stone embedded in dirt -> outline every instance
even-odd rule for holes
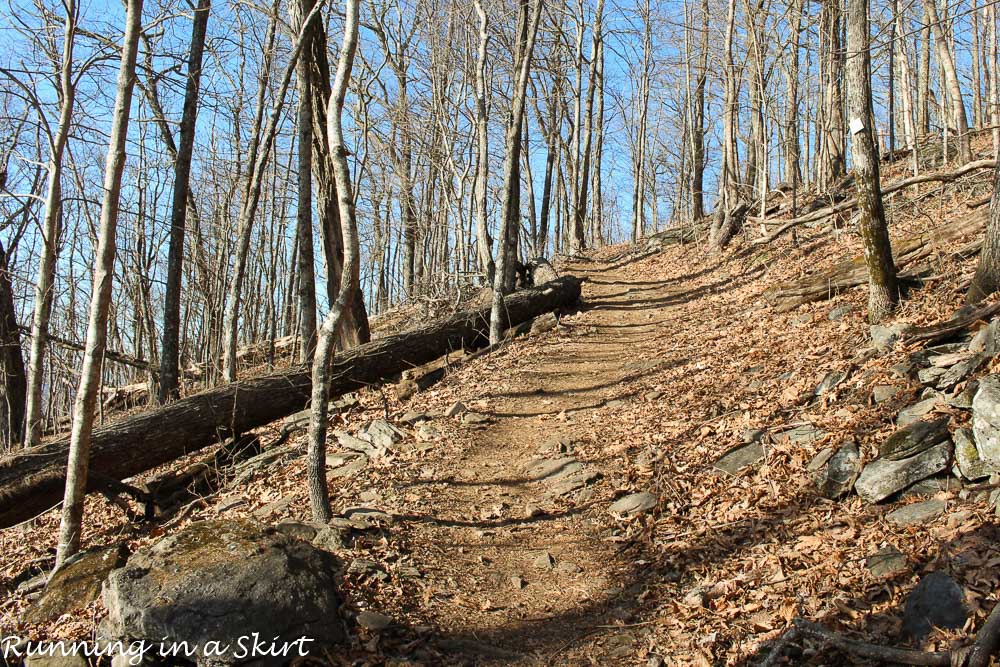
[[[558,326],[558,320],[553,312],[549,312],[536,317],[532,320],[529,333],[535,335],[554,329]]]
[[[902,391],[902,387],[898,385],[884,384],[874,386],[872,393],[873,400],[877,404],[882,403],[892,398]]]
[[[338,454],[327,455],[326,460],[327,467],[332,469],[328,473],[329,478],[337,478],[353,476],[366,468],[369,463],[369,457],[359,454],[343,456]]]
[[[515,589],[520,590],[526,587],[526,582],[521,576],[517,575],[511,575],[508,580],[511,586]]]
[[[900,337],[912,326],[906,323],[898,323],[890,326],[876,325],[870,325],[870,331],[872,342],[876,349],[880,351],[887,351],[893,348]]]
[[[959,629],[963,627],[968,617],[963,590],[952,578],[940,571],[935,571],[923,577],[907,598],[904,609],[902,630],[905,637],[922,641],[934,628],[951,629]]]
[[[460,416],[466,412],[467,412],[467,408],[463,403],[459,401],[454,403],[445,411],[444,416],[449,417],[453,417]]]
[[[941,493],[959,493],[962,489],[962,484],[960,480],[949,474],[942,473],[924,479],[917,482],[900,492],[898,499],[901,501],[930,496],[934,496]]]
[[[822,396],[830,392],[834,389],[846,379],[847,375],[844,371],[835,370],[827,373],[816,388],[814,393],[817,397]]]
[[[462,422],[466,424],[476,425],[477,424],[486,424],[493,421],[492,417],[481,413],[468,411],[462,414]]]
[[[928,522],[941,515],[947,509],[947,503],[939,499],[930,499],[925,501],[909,504],[892,511],[885,518],[896,526],[903,527]]]
[[[393,516],[383,511],[372,508],[364,507],[352,507],[344,510],[342,514],[344,518],[351,522],[352,527],[362,530],[368,529],[382,525],[394,523]]]
[[[683,604],[689,607],[704,607],[708,605],[709,601],[709,597],[704,589],[700,588],[695,588],[687,593],[682,600]]]
[[[745,429],[741,435],[743,443],[748,444],[755,442],[762,441],[768,432],[763,429]]]
[[[1000,375],[992,374],[980,379],[979,388],[974,397],[972,407],[972,423],[974,439],[981,458],[985,463],[1000,471]]]
[[[945,401],[950,406],[966,410],[971,410],[974,397],[979,387],[979,382],[976,378],[967,382],[962,391]]]
[[[391,627],[394,623],[393,619],[386,615],[371,611],[362,611],[357,616],[357,622],[360,627],[370,631],[382,631]]]
[[[933,396],[900,410],[896,418],[896,424],[901,427],[907,426],[921,419],[925,416],[932,412],[935,407],[941,402],[939,397]]]
[[[878,502],[920,480],[947,469],[951,456],[951,442],[947,441],[930,448],[914,456],[900,460],[878,459],[865,466],[855,484],[855,489],[864,500],[871,503]]]
[[[388,422],[382,419],[375,419],[365,429],[364,434],[374,447],[383,451],[393,449],[395,445],[404,439],[405,434]]]
[[[541,459],[530,464],[526,469],[526,473],[532,481],[538,481],[547,478],[553,477],[557,479],[571,475],[583,470],[583,464],[571,456],[554,459]]]
[[[312,541],[312,544],[317,547],[329,551],[336,551],[344,549],[348,546],[344,539],[344,531],[333,526],[328,525],[320,529]]]
[[[836,499],[850,492],[861,470],[860,455],[856,444],[848,441],[839,448],[830,456],[828,461],[813,472],[813,479],[822,495],[827,498]]]
[[[262,519],[269,517],[270,515],[282,512],[288,508],[295,499],[294,495],[289,495],[278,499],[252,512],[255,518]]]
[[[656,401],[661,398],[664,394],[660,391],[654,390],[655,391],[650,391],[643,394],[643,399],[648,402],[652,402]]]
[[[854,307],[849,304],[845,304],[836,307],[831,310],[828,315],[828,319],[831,321],[839,321],[854,311]]]
[[[385,448],[378,447],[368,439],[355,436],[342,430],[334,430],[333,434],[340,446],[345,449],[363,454],[370,457],[376,457],[385,453]]]
[[[715,468],[731,475],[737,474],[740,470],[760,461],[765,458],[765,451],[761,442],[755,441],[732,450],[728,452],[721,457],[713,464]]]
[[[790,429],[783,431],[775,436],[779,442],[786,442],[789,444],[808,444],[820,440],[826,435],[825,431],[810,424],[801,424]]]
[[[416,439],[421,442],[432,442],[437,440],[442,437],[442,435],[439,429],[433,425],[428,423],[423,423],[418,426],[415,435]]]
[[[995,356],[1000,348],[1000,319],[994,319],[986,326],[982,327],[977,331],[968,345],[969,351],[975,353],[985,353],[991,356]]]
[[[236,662],[230,653],[237,650],[238,640],[256,633],[279,642],[298,640],[304,636],[316,641],[300,646],[311,653],[343,641],[344,633],[339,614],[341,602],[335,577],[340,564],[331,554],[248,521],[199,521],[132,555],[125,567],[113,571],[104,586],[103,599],[108,612],[105,629],[110,640],[187,641],[194,649],[197,662]],[[220,656],[207,656],[214,643],[231,648]]]
[[[658,499],[654,494],[647,492],[640,492],[631,494],[619,499],[609,507],[609,512],[628,517],[637,516],[646,512],[656,507]]]
[[[625,406],[626,401],[619,399],[613,399],[605,402],[604,407],[615,409],[620,408]]]
[[[585,488],[601,478],[600,472],[584,469],[571,474],[564,475],[547,489],[546,494],[551,497],[558,497],[567,495]],[[581,491],[581,495],[585,492]]]
[[[921,384],[932,387],[937,387],[939,381],[946,373],[948,369],[932,366],[920,370],[917,374],[917,379]]]
[[[564,574],[578,574],[582,572],[582,568],[575,564],[567,561],[561,561],[556,568],[557,571]]]
[[[64,614],[81,610],[99,597],[102,583],[113,569],[120,567],[126,562],[129,553],[123,544],[91,549],[77,554],[50,575],[43,591],[38,599],[28,608],[24,615],[24,620],[33,624],[40,624],[52,621]]]
[[[72,654],[64,656],[56,649],[55,655],[33,655],[24,657],[24,667],[88,667],[87,659],[81,654]]]
[[[949,417],[943,417],[932,421],[917,421],[899,429],[887,438],[879,447],[879,454],[882,458],[892,460],[901,460],[915,455],[949,438],[948,426]]]
[[[971,429],[964,427],[956,430],[952,435],[956,464],[961,475],[970,482],[987,477],[997,470],[983,461],[976,446]]]
[[[537,569],[552,569],[555,564],[555,559],[548,551],[543,552],[532,561],[532,565]]]
[[[315,539],[321,527],[313,524],[295,520],[284,520],[275,525],[275,530],[282,534],[295,539],[311,542]]]
[[[412,425],[422,422],[430,420],[431,418],[427,413],[410,410],[403,414],[400,419],[401,422]]]
[[[865,565],[872,575],[877,578],[890,577],[903,573],[908,570],[907,560],[904,554],[891,544],[866,557]]]
[[[964,380],[974,373],[981,369],[992,358],[988,355],[984,354],[976,354],[969,358],[957,363],[946,370],[936,381],[935,386],[939,389],[945,390],[950,389]]]

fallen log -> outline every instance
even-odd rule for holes
[[[243,433],[305,408],[310,396],[311,368],[297,365],[281,372],[217,387],[135,415],[96,430],[93,434],[90,469],[102,477],[123,480],[184,455]],[[331,373],[330,396],[381,383],[406,369],[429,362],[450,350],[480,348],[488,343],[490,307],[455,314],[444,320],[362,345],[336,357]],[[0,528],[14,526],[58,504],[63,496],[69,439],[63,439],[0,457]],[[516,292],[505,299],[503,312],[505,328],[549,311],[575,304],[580,296],[580,280],[572,276],[565,276],[541,286]]]
[[[970,162],[953,171],[923,174],[903,179],[887,185],[882,190],[882,195],[885,196],[914,185],[930,182],[951,182],[971,172],[983,169],[995,169],[996,161],[987,159]],[[799,225],[820,220],[840,212],[851,209],[857,206],[857,197],[839,203],[787,221],[771,233],[753,240],[750,245],[759,245],[769,243],[790,229]],[[765,223],[769,221],[759,218],[751,218],[752,222]]]
[[[868,280],[867,268],[863,258],[859,256],[838,263],[828,270],[799,280],[776,285],[765,291],[764,296],[778,312],[786,312],[802,304],[828,299],[845,290],[866,284]],[[982,235],[989,212],[983,208],[971,212],[961,219],[926,233],[893,242],[893,254],[899,276],[902,280],[916,281],[929,272],[928,267],[920,264],[942,246],[967,236]],[[978,251],[982,239],[977,239],[972,243],[963,247],[961,253],[965,256]]]

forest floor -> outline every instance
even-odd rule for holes
[[[374,610],[393,619],[389,628],[357,628],[350,645],[333,664],[756,665],[794,617],[806,618],[848,635],[892,645],[907,645],[899,636],[903,600],[924,573],[943,569],[965,588],[973,633],[993,606],[1000,581],[1000,532],[985,494],[938,491],[948,510],[933,520],[902,528],[884,520],[887,513],[917,497],[869,506],[854,494],[836,502],[821,497],[810,480],[807,465],[818,452],[853,438],[867,460],[891,431],[896,412],[916,401],[921,388],[889,370],[911,351],[903,346],[879,354],[871,349],[862,288],[782,314],[768,308],[763,292],[775,283],[808,275],[860,251],[854,236],[804,228],[795,245],[786,239],[763,248],[739,247],[720,257],[696,245],[670,246],[653,255],[622,245],[561,263],[558,269],[585,279],[580,310],[564,315],[556,329],[518,339],[453,371],[440,383],[402,403],[384,389],[361,392],[359,406],[334,416],[337,428],[354,431],[376,418],[388,418],[410,435],[402,448],[330,483],[335,512],[361,507],[377,511],[371,529],[336,554],[345,562],[344,589],[353,611]],[[138,549],[192,519],[248,517],[268,523],[310,517],[301,450],[237,488],[227,488],[169,527],[130,524],[102,498],[88,498],[87,546],[123,541]],[[909,192],[888,202],[896,239],[970,214],[965,203],[982,197],[988,173],[973,181]],[[975,260],[955,258],[941,250],[937,277],[908,295],[898,319],[920,325],[946,318],[959,306]],[[25,527],[0,532],[0,584],[10,584],[29,563],[50,557],[58,518],[51,512]],[[101,612],[100,602],[46,626],[27,626],[20,617],[29,602],[15,592],[0,601],[0,624],[17,632],[54,637],[88,635]],[[732,475],[712,463],[755,433],[765,447],[763,460]],[[889,575],[875,576],[865,559],[888,545],[900,550],[905,566]],[[845,658],[814,644],[791,650],[792,664],[843,664]],[[631,518],[611,511],[613,503],[639,491],[655,495],[656,506]],[[407,411],[426,413],[433,438],[410,438],[419,430],[400,421]],[[815,390],[830,370],[845,372],[846,381],[818,397]],[[876,404],[871,391],[877,385],[897,387],[899,393]],[[443,416],[457,400],[481,419]],[[954,636],[937,632],[926,646],[947,649]],[[967,412],[942,406],[955,425],[968,422]]]

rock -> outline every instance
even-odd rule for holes
[[[865,561],[865,565],[874,577],[880,578],[887,577],[891,577],[904,572],[908,569],[906,556],[891,544],[868,556]]]
[[[554,329],[558,326],[558,320],[553,312],[548,312],[533,319],[530,328],[530,334],[535,335]]]
[[[803,424],[784,431],[777,435],[777,439],[791,444],[806,444],[818,441],[826,435],[825,431],[810,424]]]
[[[994,469],[1000,469],[1000,375],[992,374],[981,379],[972,404],[972,422],[974,439],[981,459]]]
[[[584,488],[601,478],[601,473],[585,469],[569,474],[561,476],[559,480],[548,489],[547,495],[551,497],[557,497],[566,495]]]
[[[605,400],[604,407],[613,409],[617,409],[625,406],[626,402],[620,399]]]
[[[380,450],[392,450],[396,444],[404,439],[405,434],[391,424],[384,420],[380,419],[376,419],[369,424],[365,430],[365,434],[372,445]]]
[[[975,444],[971,430],[964,427],[956,430],[952,436],[957,467],[962,477],[970,481],[982,479],[988,476],[996,470],[983,461]]]
[[[940,399],[936,396],[924,400],[900,410],[896,418],[896,424],[901,427],[907,426],[919,420],[931,412],[940,403]]]
[[[428,423],[422,423],[417,429],[415,436],[418,441],[423,442],[432,442],[438,440],[442,435],[439,429]]]
[[[88,663],[85,657],[81,654],[72,654],[63,656],[57,648],[54,655],[50,656],[44,655],[34,655],[25,657],[24,662],[24,667],[88,667]]]
[[[517,575],[511,575],[509,578],[509,582],[514,589],[519,590],[525,588],[526,584],[525,580],[521,576]]]
[[[239,639],[256,633],[279,642],[295,641],[304,636],[315,641],[298,645],[311,654],[345,639],[338,613],[341,603],[335,577],[339,564],[335,557],[306,543],[260,527],[249,521],[206,521],[194,523],[133,555],[125,566],[112,572],[103,588],[103,599],[109,613],[105,624],[109,640],[147,639],[156,642],[189,642],[199,663],[234,664]],[[229,645],[219,656],[206,656],[206,650]],[[279,664],[285,661],[277,659],[261,663]]]
[[[636,516],[646,512],[656,507],[658,500],[654,494],[646,492],[641,492],[628,495],[618,500],[609,507],[609,512],[620,515],[627,516]]]
[[[932,499],[903,506],[889,513],[885,519],[898,526],[902,527],[930,521],[942,514],[948,506],[944,500]]]
[[[24,615],[24,620],[33,624],[47,623],[56,619],[61,615],[81,610],[99,597],[102,584],[112,570],[122,566],[128,557],[128,552],[124,545],[114,545],[80,552],[51,574],[40,597],[28,608]]]
[[[653,402],[658,400],[663,396],[663,392],[654,390],[655,391],[650,391],[643,394],[643,399],[648,402]]]
[[[270,515],[282,512],[288,508],[295,499],[294,495],[289,495],[278,499],[252,512],[255,518],[262,519],[269,517]]]
[[[372,631],[381,631],[390,628],[394,623],[393,619],[388,616],[372,611],[362,611],[357,616],[357,621],[358,625],[367,630]]]
[[[385,448],[377,446],[366,438],[357,437],[342,430],[334,430],[333,434],[342,448],[363,454],[370,457],[376,457],[385,453]]]
[[[347,545],[344,539],[343,531],[333,526],[325,526],[317,532],[316,537],[312,540],[312,544],[317,547],[329,551],[336,551],[346,549]]]
[[[898,323],[890,326],[876,325],[870,325],[870,331],[872,342],[876,349],[880,351],[886,351],[892,349],[901,336],[910,328],[910,325],[905,323]]]
[[[903,616],[903,635],[919,641],[924,639],[934,627],[945,629],[959,629],[963,627],[968,616],[962,589],[952,578],[940,571],[935,571],[923,577],[907,598]]]
[[[947,369],[939,367],[932,366],[918,371],[917,378],[920,383],[932,387],[937,387],[940,380],[947,372]]]
[[[759,441],[755,441],[732,450],[720,457],[714,464],[715,468],[731,475],[735,474],[741,470],[765,458],[765,453],[763,445]]]
[[[685,595],[682,601],[687,607],[703,607],[707,606],[709,602],[709,598],[706,592],[701,588],[695,588]]]
[[[998,333],[1000,335],[1000,319],[994,319],[986,326],[979,329],[973,337],[968,346],[969,351],[975,353],[984,353],[990,356],[995,356],[1000,349]]]
[[[762,441],[767,431],[763,429],[745,429],[741,435],[743,443],[747,444]]]
[[[248,503],[244,498],[237,496],[229,496],[221,499],[215,509],[218,514],[222,514],[238,507],[244,506]]]
[[[403,414],[400,419],[403,423],[411,425],[430,420],[432,418],[425,413],[411,410]]]
[[[914,378],[918,367],[913,362],[908,360],[895,364],[890,367],[890,371],[896,376],[903,379],[910,379]]]
[[[924,479],[917,482],[903,490],[899,495],[899,501],[936,495],[943,492],[948,493],[959,493],[962,489],[961,481],[950,475],[942,473]]]
[[[980,370],[992,358],[985,354],[977,354],[952,366],[946,370],[946,372],[939,377],[935,385],[937,388],[945,390],[950,389],[967,378],[974,373]]]
[[[879,448],[879,454],[881,458],[892,460],[900,460],[916,455],[949,438],[948,426],[949,417],[943,417],[932,421],[917,421],[899,429],[883,442]]]
[[[484,424],[492,422],[492,417],[481,413],[468,411],[462,414],[462,422],[466,424]]]
[[[872,394],[873,399],[876,404],[882,403],[892,398],[902,391],[902,387],[898,385],[893,385],[882,384],[874,386]]]
[[[582,470],[584,465],[571,456],[554,459],[541,459],[530,464],[526,469],[526,473],[532,481],[538,481],[550,477],[559,478],[574,474]]]
[[[960,392],[946,401],[947,405],[966,410],[971,410],[974,397],[979,387],[979,380],[973,379],[966,383],[965,388]]]
[[[320,529],[315,525],[300,521],[294,520],[285,520],[280,522],[275,526],[275,530],[282,534],[292,538],[310,542],[315,538]]]
[[[561,561],[556,568],[557,571],[564,574],[578,574],[582,572],[582,568],[575,564],[567,561]]]
[[[327,475],[331,478],[351,477],[364,470],[368,466],[370,459],[366,456],[361,455],[350,458],[348,462],[330,471]],[[328,465],[330,461],[328,457],[327,461]]]
[[[447,417],[453,417],[460,416],[468,411],[466,407],[462,402],[455,402],[445,411],[444,415]]]
[[[854,311],[854,307],[849,304],[845,304],[836,307],[829,312],[828,317],[829,321],[839,321]]]
[[[817,397],[825,395],[834,389],[846,379],[847,375],[846,372],[835,370],[827,373],[817,387],[814,392]]]
[[[832,499],[836,499],[850,492],[861,470],[860,454],[855,443],[847,441],[830,456],[828,461],[813,473],[813,479],[823,496]]]
[[[543,552],[533,560],[532,565],[537,569],[551,569],[555,566],[555,561],[553,557],[548,551]]]
[[[946,469],[950,459],[951,451],[951,442],[945,442],[934,446],[914,456],[900,460],[878,459],[865,466],[855,484],[855,489],[864,500],[871,503],[878,502],[920,480]]]

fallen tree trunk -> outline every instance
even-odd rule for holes
[[[903,179],[887,185],[882,190],[882,195],[885,196],[910,186],[930,182],[949,182],[974,171],[985,169],[995,169],[996,161],[987,159],[970,162],[955,170],[949,172],[929,173]],[[840,212],[851,209],[857,206],[857,198],[851,198],[839,203],[787,221],[771,233],[751,241],[751,245],[759,245],[769,243],[793,227],[810,222],[818,221]],[[751,218],[754,222],[766,223],[769,221],[758,218]]]
[[[802,304],[828,299],[845,290],[866,284],[868,280],[867,269],[863,257],[858,256],[839,263],[827,271],[792,282],[777,285],[765,291],[764,296],[778,312],[786,312]],[[943,226],[930,232],[893,242],[894,257],[900,279],[913,281],[928,273],[928,267],[918,264],[942,246],[967,236],[982,234],[988,213],[984,208],[970,213],[961,220]],[[981,238],[963,247],[961,252],[966,255],[978,252]]]
[[[311,368],[297,365],[285,371],[258,378],[243,380],[196,394],[167,405],[135,415],[94,431],[90,467],[96,476],[122,480],[303,409],[309,400]],[[331,372],[331,397],[383,382],[407,369],[426,363],[453,349],[482,347],[488,343],[489,307],[457,314],[442,321],[368,343],[337,356]],[[69,441],[64,439],[21,451],[0,459],[0,529],[25,521],[56,505],[62,499]],[[578,302],[581,282],[573,276],[565,276],[541,286],[516,292],[505,298],[503,313],[506,328],[546,312]]]

